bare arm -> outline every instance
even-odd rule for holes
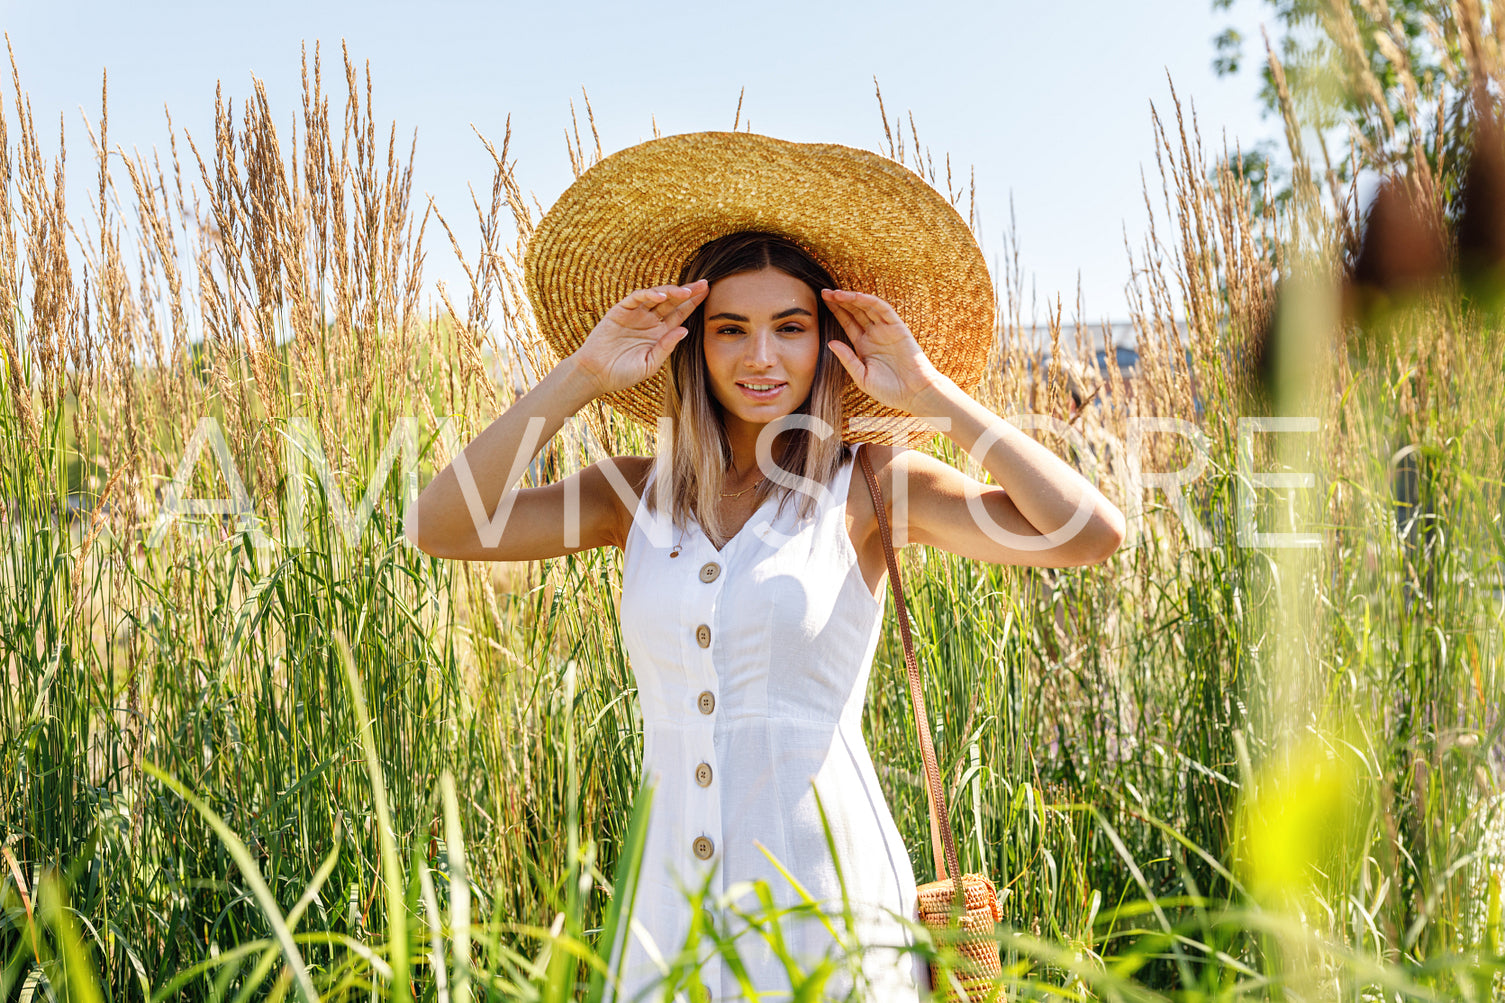
[[[597,396],[630,386],[654,374],[687,330],[679,325],[706,295],[705,283],[688,287],[668,286],[634,292],[614,306],[582,345],[470,442],[448,467],[434,478],[407,513],[404,532],[411,543],[432,556],[469,560],[535,560],[602,546],[623,544],[626,508],[620,497],[629,474],[639,484],[645,460],[623,457],[594,464],[558,483],[527,489],[514,488],[533,459],[569,418]]]
[[[435,476],[406,515],[405,533],[410,542],[432,556],[469,560],[533,560],[613,543],[616,518],[610,493],[586,489],[585,482],[604,479],[597,463],[561,482],[530,489],[511,490],[543,445],[552,439],[566,421],[595,397],[573,357],[567,358],[470,442],[448,467]],[[565,491],[578,489],[580,501],[578,546],[566,547]]]
[[[916,416],[942,420],[951,439],[980,462],[996,483],[987,486],[945,463],[912,450],[874,450],[883,467],[879,480],[894,511],[895,527],[913,541],[992,563],[1059,567],[1099,563],[1113,553],[1126,535],[1123,515],[1092,484],[1050,450],[976,401],[930,363],[905,325],[887,302],[869,294],[835,291],[824,295],[858,351],[834,341],[830,347],[860,387],[874,398]],[[904,490],[894,489],[901,477]]]
[[[889,461],[878,473],[892,507],[896,534],[902,530],[910,541],[991,563],[1054,567],[1065,567],[1099,563],[1116,551],[1125,536],[1125,522],[1119,510],[1076,470],[1030,436],[982,406],[949,381],[937,388],[934,401],[915,412],[930,418],[950,418],[949,437],[981,462],[995,483],[984,484],[940,460],[918,451],[888,449],[874,452],[875,461]],[[1000,435],[985,452],[980,447],[984,429]]]

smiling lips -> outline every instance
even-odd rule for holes
[[[737,385],[745,397],[754,401],[770,401],[774,399],[780,394],[787,384],[781,381],[766,381],[738,381]]]

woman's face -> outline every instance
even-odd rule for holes
[[[728,276],[712,283],[704,304],[704,352],[712,392],[725,410],[728,420],[760,425],[796,411],[811,394],[819,356],[818,304],[815,293],[803,281],[772,268]]]

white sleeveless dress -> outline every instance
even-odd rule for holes
[[[770,498],[719,552],[694,523],[682,532],[639,502],[625,547],[620,615],[624,640],[638,688],[644,728],[643,776],[655,789],[635,910],[627,939],[612,948],[624,989],[618,999],[662,998],[661,991],[639,996],[661,973],[657,958],[672,959],[684,946],[691,911],[681,890],[710,880],[708,901],[741,890],[733,905],[751,913],[761,907],[751,888],[735,886],[762,878],[778,905],[794,905],[802,899],[760,848],[771,853],[842,930],[841,891],[812,788],[825,808],[863,949],[864,999],[881,1003],[913,1003],[926,981],[922,962],[895,949],[912,941],[893,915],[914,916],[915,881],[910,861],[883,796],[859,724],[886,601],[867,590],[844,522],[848,490],[867,490],[851,446],[831,483],[804,482],[821,499],[812,517],[797,517],[798,497]],[[735,944],[752,985],[766,1000],[789,999],[790,977],[764,937],[726,913],[724,929],[743,932]],[[780,924],[786,952],[808,973],[835,946],[824,924],[808,913]],[[700,975],[713,1001],[743,997],[735,974],[702,938]],[[819,998],[840,1000],[853,986],[839,967]]]

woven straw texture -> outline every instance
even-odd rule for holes
[[[949,974],[962,986],[966,996],[958,995],[935,966],[931,965],[931,977],[936,1000],[972,1003],[1003,998],[1000,985],[1002,971],[998,941],[993,937],[994,925],[1001,920],[995,887],[987,877],[979,874],[967,874],[962,877],[966,909],[952,928],[952,914],[955,894],[953,882],[949,879],[927,883],[917,888],[917,917],[922,924],[933,930],[946,931],[940,939],[954,946],[961,959]]]
[[[665,137],[634,146],[601,160],[563,193],[532,233],[525,255],[526,283],[541,333],[559,359],[575,351],[610,307],[635,289],[674,283],[693,252],[708,241],[739,231],[767,231],[791,238],[824,264],[841,288],[873,293],[893,305],[934,365],[970,393],[980,383],[993,339],[995,300],[986,262],[966,223],[946,199],[908,168],[872,153],[839,145],[794,143],[754,134],[709,132]],[[851,385],[843,398],[846,442],[888,441],[897,431],[910,431],[909,441],[925,437],[917,420],[879,404]],[[608,397],[616,408],[651,429],[662,412],[664,373]],[[852,419],[877,416],[895,420],[864,431],[851,429]]]

